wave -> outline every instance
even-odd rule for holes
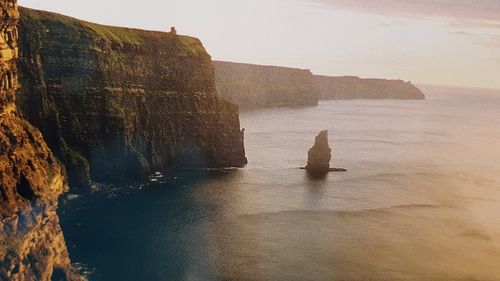
[[[310,215],[319,216],[358,216],[380,214],[385,214],[389,212],[393,212],[401,210],[411,210],[444,209],[454,209],[455,207],[445,205],[429,204],[423,204],[416,203],[412,204],[408,204],[388,206],[376,208],[361,209],[353,210],[307,210],[303,209],[297,210],[286,210],[270,212],[264,212],[252,214],[244,214],[237,216],[240,218],[256,218],[279,217],[285,216],[290,217],[297,217],[301,215],[312,216]]]
[[[339,139],[334,139],[333,142],[346,142],[351,143],[355,142],[360,143],[372,143],[387,144],[400,146],[413,145],[417,145],[430,144],[437,145],[435,144],[442,145],[460,145],[456,143],[448,141],[432,141],[428,140],[424,141],[392,141],[384,139],[385,140],[379,139],[368,139],[342,138],[337,138]]]
[[[425,180],[428,180],[429,178],[440,179],[446,179],[446,175],[440,173],[418,172],[409,172],[405,173],[400,172],[396,173],[379,173],[364,175],[357,176],[349,178],[340,179],[335,182],[340,183],[345,183],[363,181],[368,181],[372,182],[377,181],[388,181],[393,182],[397,179],[408,180],[409,178],[416,177],[422,179],[422,176],[426,176]]]

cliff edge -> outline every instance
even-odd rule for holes
[[[171,33],[148,31],[99,25],[52,13],[21,8],[20,33],[20,77],[22,85],[17,103],[26,118],[41,130],[49,146],[67,168],[70,186],[89,186],[91,180],[105,182],[127,179],[143,179],[154,171],[190,167],[242,167],[246,162],[242,132],[240,128],[238,107],[218,96],[216,92],[214,68],[211,59],[198,39]]]

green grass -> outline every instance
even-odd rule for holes
[[[125,28],[106,26],[85,22],[81,22],[90,29],[94,31],[96,35],[110,42],[116,43],[124,45],[126,44],[133,45],[142,45],[145,43],[143,38],[139,35],[137,31]]]
[[[59,23],[65,25],[68,29],[76,32],[82,34],[86,32],[95,36],[103,39],[108,42],[120,45],[132,45],[141,46],[150,43],[158,45],[174,40],[178,40],[176,46],[179,52],[185,53],[189,55],[194,55],[205,54],[206,52],[201,42],[196,38],[185,36],[174,36],[168,32],[153,31],[102,25],[81,20],[55,13],[25,8],[21,7],[20,11],[22,17],[29,20],[35,26],[40,26]]]
[[[201,53],[205,53],[206,52],[202,44],[199,39],[191,37],[185,36],[178,36],[182,45],[183,49],[194,55]]]

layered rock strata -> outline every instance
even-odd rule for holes
[[[54,276],[67,280],[77,280],[81,279],[73,272],[56,212],[57,199],[66,189],[64,171],[45,143],[40,132],[19,116],[15,105],[16,91],[19,87],[17,66],[18,52],[18,33],[17,24],[19,17],[18,7],[15,0],[0,0],[0,75],[1,79],[0,96],[0,280],[50,280]]]
[[[314,86],[312,73],[308,70],[282,67],[257,65],[217,61],[214,62],[216,71],[216,82],[219,93],[224,97],[240,106],[242,108],[259,108],[282,107],[313,106],[317,105],[319,96],[318,92]]]
[[[332,77],[314,75],[314,81],[315,87],[319,90],[321,99],[398,99],[417,99],[415,100],[425,99],[425,97],[421,90],[414,86],[411,82],[407,82],[400,80],[372,79],[364,79],[354,76]]]
[[[240,128],[238,107],[218,96],[216,92],[214,70],[211,59],[198,39],[178,35],[174,32],[169,33],[103,26],[51,13],[22,8],[20,27],[21,81],[23,86],[18,99],[18,105],[26,118],[41,130],[49,146],[64,163],[68,172],[70,186],[88,186],[92,180],[102,182],[143,179],[154,171],[178,168],[199,168],[242,167],[246,162],[242,132]]]

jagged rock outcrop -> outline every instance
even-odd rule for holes
[[[88,186],[91,180],[106,182],[128,179],[143,179],[152,171],[183,167],[239,167],[246,164],[242,132],[240,128],[238,108],[216,94],[214,71],[211,59],[198,39],[175,34],[105,26],[99,25],[52,13],[22,8],[20,27],[20,73],[22,86],[17,103],[26,118],[41,130],[49,146],[64,163],[68,172],[70,186]]]
[[[59,223],[59,219],[53,206],[45,206],[42,204],[38,204],[29,211],[25,210],[19,215],[3,220],[1,225],[0,244],[0,280],[11,281],[38,281],[61,280],[72,280],[77,281],[86,279],[77,273],[71,265],[64,237]]]
[[[321,99],[426,99],[422,91],[409,82],[405,82],[401,80],[371,79],[364,79],[352,76],[334,77],[314,75],[314,81],[315,87],[319,90]]]
[[[40,132],[19,116],[15,104],[16,91],[19,85],[17,69],[18,47],[18,33],[17,24],[19,17],[18,7],[15,0],[0,0],[0,75],[1,79],[0,96],[0,280],[28,280],[47,281],[54,275],[67,280],[80,280],[71,267],[67,250],[56,213],[57,199],[66,188],[63,169],[47,147]]]
[[[281,107],[314,106],[318,104],[319,94],[313,83],[313,74],[308,70],[282,67],[257,65],[217,61],[215,63],[217,89],[222,96],[235,103],[242,108],[260,108]]]
[[[330,168],[330,162],[332,157],[331,152],[332,150],[329,145],[328,136],[328,130],[321,131],[316,137],[314,145],[308,152],[308,161],[306,166],[301,168],[307,170],[310,176],[311,174],[316,180],[318,175],[320,180],[329,172],[347,172],[347,169],[343,168]]]
[[[331,151],[328,141],[328,130],[321,131],[316,137],[314,145],[308,152],[308,159],[307,166],[304,168],[308,171],[313,172],[326,172],[330,171]]]

